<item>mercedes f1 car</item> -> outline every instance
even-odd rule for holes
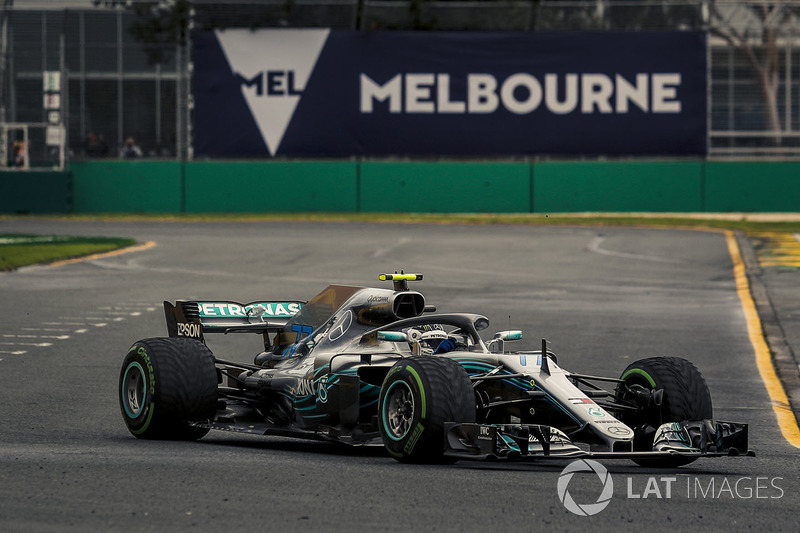
[[[169,337],[150,338],[134,343],[123,360],[119,381],[119,400],[123,418],[131,434],[144,439],[199,439],[212,429],[217,430],[329,440],[352,445],[383,445],[390,455],[403,462],[444,462],[463,459],[531,460],[577,458],[628,458],[642,465],[677,467],[702,457],[748,455],[748,425],[714,420],[710,394],[703,376],[690,361],[675,357],[654,357],[632,363],[616,378],[585,375],[562,369],[543,339],[540,351],[515,351],[509,347],[523,335],[517,330],[499,331],[486,341],[479,334],[490,325],[486,316],[469,313],[437,313],[420,292],[409,290],[408,282],[423,279],[421,274],[381,274],[380,280],[393,282],[392,289],[331,285],[309,301],[257,301],[247,304],[225,301],[192,301],[164,302]],[[251,365],[217,358],[206,345],[204,337],[214,334],[258,333],[264,344]]]

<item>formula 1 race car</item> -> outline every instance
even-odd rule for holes
[[[382,444],[394,458],[406,462],[444,462],[463,459],[627,458],[646,466],[677,467],[707,456],[748,455],[748,425],[713,420],[710,394],[704,378],[691,362],[677,357],[650,357],[630,364],[618,378],[587,376],[562,369],[544,341],[539,351],[510,351],[509,344],[523,336],[520,330],[501,331],[485,342],[478,333],[490,326],[486,316],[468,313],[437,313],[420,292],[409,290],[407,282],[423,279],[421,274],[380,274],[380,280],[393,282],[393,289],[330,285],[309,301],[258,301],[247,304],[225,301],[192,301],[164,302],[169,336],[136,341],[124,358],[119,381],[121,414],[133,436],[150,439],[199,439],[211,429],[328,440],[354,445]],[[250,365],[216,358],[205,344],[206,334],[259,333],[265,346]],[[606,391],[596,383],[611,384]]]

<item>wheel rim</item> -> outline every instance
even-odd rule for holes
[[[623,379],[626,386],[630,387],[636,385],[640,386],[647,390],[653,390],[655,387],[651,384],[652,380],[649,375],[645,374],[628,372],[620,379]],[[641,411],[634,414],[629,414],[620,416],[620,420],[632,427],[637,426],[644,423],[648,423],[649,414],[645,412]]]
[[[400,440],[408,434],[414,417],[415,409],[413,392],[408,384],[402,381],[393,383],[385,396],[383,408],[384,429],[389,437],[394,440]]]
[[[144,406],[146,397],[145,378],[144,371],[139,363],[133,362],[127,368],[123,377],[121,390],[122,402],[126,415],[131,418],[136,418],[142,413]]]

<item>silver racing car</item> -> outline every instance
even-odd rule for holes
[[[247,304],[213,300],[164,302],[168,336],[136,341],[124,357],[119,380],[119,399],[123,418],[133,436],[151,439],[199,439],[211,429],[328,440],[353,445],[383,445],[390,455],[403,462],[439,462],[466,459],[540,460],[589,457],[629,459],[646,466],[678,467],[702,457],[748,455],[748,425],[714,420],[710,394],[703,376],[690,361],[676,357],[654,357],[632,363],[617,377],[590,376],[564,370],[543,339],[540,351],[519,351],[512,348],[523,332],[509,329],[481,338],[490,321],[483,315],[468,313],[437,313],[420,292],[410,290],[407,283],[423,279],[421,274],[380,274],[379,280],[392,282],[392,289],[330,285],[309,301],[255,301]],[[205,336],[216,333],[257,335],[263,342],[251,365],[217,358],[205,344]]]

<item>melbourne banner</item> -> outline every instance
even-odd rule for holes
[[[706,36],[703,32],[595,33],[354,32],[323,29],[250,30],[194,31],[193,113],[193,144],[196,157],[213,157],[486,156],[702,155],[706,150],[707,83],[706,78]]]

